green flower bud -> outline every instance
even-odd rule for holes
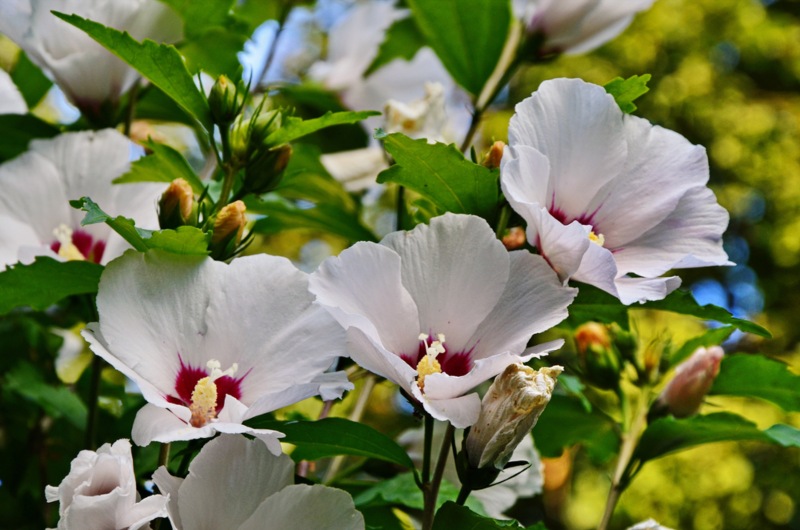
[[[607,326],[596,322],[589,322],[577,327],[574,338],[584,374],[588,381],[600,388],[607,389],[618,389],[622,362],[619,353],[612,343],[612,338]]]
[[[208,97],[208,102],[214,122],[222,126],[229,125],[240,114],[244,104],[245,98],[244,90],[240,90],[240,86],[230,80],[226,75],[221,75],[214,84]]]

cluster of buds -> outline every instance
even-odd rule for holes
[[[595,322],[588,322],[578,327],[575,332],[574,338],[580,362],[581,368],[586,379],[597,387],[604,389],[618,389],[624,359],[614,340],[615,336],[607,325]]]
[[[678,418],[684,418],[697,413],[705,397],[711,388],[715,379],[719,372],[721,361],[724,355],[723,349],[717,345],[707,348],[701,347],[696,350],[691,357],[677,366],[673,378],[668,382],[651,409],[651,418],[665,413],[669,413]]]
[[[271,134],[281,128],[284,120],[283,111],[274,109],[268,111],[262,103],[248,120],[241,116],[234,123],[231,133],[231,146],[234,163],[239,167],[244,167],[243,192],[261,195],[273,190],[278,186],[292,154],[292,147],[288,144],[272,145],[269,139]]]
[[[488,488],[509,462],[513,452],[525,436],[529,435],[550,399],[556,383],[556,378],[563,370],[561,366],[546,367],[535,370],[520,363],[508,366],[495,380],[482,400],[480,417],[470,429],[464,440],[463,449],[457,457],[457,468],[461,482],[472,490]]]

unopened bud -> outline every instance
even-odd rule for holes
[[[482,400],[480,417],[471,428],[464,444],[468,466],[464,471],[466,475],[462,480],[474,490],[488,487],[508,462],[514,450],[524,437],[529,435],[542,412],[550,400],[558,376],[563,370],[561,366],[546,367],[536,370],[519,363],[508,366],[495,380]],[[488,475],[480,470],[491,471]]]
[[[666,408],[674,417],[683,418],[695,414],[699,409],[704,398],[710,389],[719,371],[720,364],[724,354],[723,349],[717,345],[708,348],[700,347],[693,353],[691,357],[677,366],[674,376],[668,383],[657,400],[657,404]]]
[[[289,162],[292,154],[292,148],[288,143],[271,149],[264,148],[251,159],[245,166],[245,174],[243,187],[247,192],[260,195],[273,190],[278,186],[283,176],[283,173]]]
[[[242,109],[245,95],[243,90],[239,90],[239,86],[224,75],[220,75],[212,88],[208,97],[208,102],[212,116],[217,124],[225,126],[233,122],[235,118],[239,115]]]
[[[238,200],[223,207],[218,214],[215,220],[211,240],[212,257],[216,259],[226,259],[233,256],[242,239],[243,231],[247,221],[245,213],[246,208],[242,201]]]
[[[619,385],[619,376],[621,369],[621,360],[619,354],[612,343],[612,338],[607,326],[596,322],[588,322],[578,327],[575,333],[575,341],[577,349],[586,378],[593,384],[604,389],[613,389]]]
[[[180,226],[195,224],[197,215],[197,205],[194,198],[193,190],[187,181],[181,177],[172,181],[167,189],[163,194],[159,202],[158,214],[159,220],[159,226],[163,229],[174,229]]]
[[[511,227],[502,238],[502,242],[508,251],[518,249],[524,246],[526,242],[526,235],[524,229],[521,227]]]
[[[500,141],[496,141],[491,147],[485,156],[482,162],[482,165],[490,169],[495,169],[500,167],[500,163],[504,152],[505,144]]]

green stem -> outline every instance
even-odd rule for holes
[[[424,508],[422,522],[422,530],[430,530],[432,527],[436,509],[436,503],[440,487],[449,453],[451,442],[455,429],[449,422],[448,426],[442,443],[433,477],[431,481],[423,491],[424,499]]]
[[[133,86],[129,93],[128,100],[128,106],[125,119],[123,132],[125,136],[130,137],[131,127],[135,112],[135,107],[139,89],[139,81],[133,85]]]
[[[103,366],[103,361],[99,356],[95,355],[92,359],[89,398],[88,397],[87,425],[85,433],[84,447],[92,450],[96,449],[96,430],[98,410],[98,404],[101,374]]]
[[[377,381],[377,377],[371,374],[365,378],[364,383],[356,403],[351,413],[348,418],[352,421],[357,422],[361,420],[365,411],[372,391]],[[339,455],[334,458],[323,479],[323,483],[327,484],[331,483],[336,476],[345,459],[345,455]]]
[[[426,488],[430,481],[430,470],[432,446],[433,437],[434,419],[427,413],[424,418],[424,445],[422,471],[422,478],[423,486]]]
[[[472,491],[467,485],[462,485],[461,489],[457,498],[456,503],[463,506]]]
[[[232,190],[238,168],[235,167],[231,160],[230,133],[228,126],[224,126],[220,128],[220,134],[222,146],[222,166],[224,171],[223,184],[218,203],[216,209],[219,210],[228,203],[228,199]]]
[[[403,219],[405,212],[405,201],[404,197],[405,193],[405,187],[401,185],[397,188],[396,219],[396,230],[403,230]]]
[[[159,457],[158,462],[158,467],[163,466],[168,468],[169,459],[171,444],[169,443],[162,443],[160,447]]]
[[[511,215],[511,211],[508,204],[506,202],[501,209],[500,214],[497,225],[496,232],[496,237],[502,241],[504,233],[508,224]]]
[[[598,530],[606,530],[609,524],[618,500],[630,482],[630,473],[633,455],[645,425],[649,404],[649,387],[643,387],[635,416],[631,422],[627,413],[628,401],[620,389],[621,406],[623,410],[623,422],[622,445],[612,480],[612,483],[601,522],[598,526]]]

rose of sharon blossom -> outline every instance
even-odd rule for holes
[[[70,472],[58,486],[46,486],[45,495],[48,502],[60,501],[58,530],[80,529],[85,530],[97,530],[120,529],[136,530],[145,526],[153,519],[167,516],[167,497],[160,495],[152,495],[140,501],[137,493],[130,441],[123,439],[116,441],[113,445],[105,444],[96,451],[82,450],[71,464]]]
[[[688,142],[684,137],[634,116],[623,114],[613,98],[601,87],[575,79],[558,79],[544,82],[534,94],[517,105],[509,127],[509,142],[501,164],[501,180],[504,193],[513,208],[527,221],[527,237],[564,281],[571,278],[597,287],[619,298],[625,304],[647,300],[660,300],[680,285],[680,277],[660,277],[671,269],[730,264],[722,247],[722,236],[729,217],[706,184],[710,174],[705,150]]]
[[[189,466],[189,473],[185,479],[171,476],[163,465],[154,473],[153,480],[161,492],[169,495],[169,518],[174,530],[214,529],[259,530],[311,529],[316,530],[363,530],[365,526],[363,517],[355,508],[352,498],[344,491],[320,485],[293,485],[294,464],[287,455],[273,455],[259,442],[234,435],[223,435],[207,443]]]
[[[284,258],[262,255],[237,258],[230,265],[203,257],[174,255],[156,251],[145,253],[131,251],[107,266],[100,281],[97,299],[99,323],[90,324],[84,334],[94,352],[137,383],[148,403],[139,411],[134,422],[132,437],[137,445],[210,437],[217,432],[250,433],[262,439],[275,454],[280,454],[279,432],[243,426],[245,420],[320,394],[325,400],[340,397],[344,389],[352,387],[342,372],[325,373],[337,357],[345,355],[344,335],[337,323],[315,304],[307,289],[307,277]]]
[[[556,53],[575,54],[588,52],[615,38],[628,27],[637,13],[649,9],[655,0],[513,0],[514,13],[525,23],[527,33],[542,36],[544,40],[541,50],[542,56]]]
[[[658,399],[658,404],[664,407],[676,417],[681,418],[687,417],[697,413],[706,395],[711,388],[718,373],[721,361],[724,356],[724,351],[719,345],[707,348],[703,347],[698,348],[691,357],[677,366],[673,377],[663,390]]]
[[[309,287],[318,300],[347,331],[350,356],[363,367],[396,383],[409,395],[416,399],[436,419],[449,421],[456,427],[463,428],[475,423],[480,411],[480,397],[472,390],[481,383],[503,371],[509,364],[524,362],[539,353],[560,347],[562,340],[525,351],[532,334],[548,330],[567,316],[566,309],[577,291],[562,286],[542,258],[523,251],[508,253],[485,221],[475,216],[447,214],[411,231],[390,233],[378,244],[362,242],[325,261],[311,277]]]
[[[163,3],[152,0],[14,0],[3,0],[0,4],[0,32],[12,39],[25,51],[32,61],[43,69],[65,93],[70,101],[82,110],[95,114],[99,113],[101,104],[107,101],[116,102],[123,93],[127,92],[139,77],[137,72],[80,30],[53,15],[51,11],[75,14],[131,34],[135,38],[174,42],[181,37],[181,19]]]
[[[134,184],[112,185],[112,181],[129,170],[132,142],[115,130],[107,129],[95,132],[65,133],[51,140],[33,140],[27,152],[0,166],[0,248],[0,270],[18,261],[31,262],[35,256],[43,255],[62,260],[81,259],[103,264],[120,255],[129,245],[105,223],[80,226],[85,213],[70,206],[69,201],[89,196],[109,214],[133,218],[140,228],[158,229],[156,203],[164,186],[159,184]]]
[[[21,94],[9,75],[5,70],[0,69],[0,115],[5,114],[25,114],[27,111],[27,106]]]

